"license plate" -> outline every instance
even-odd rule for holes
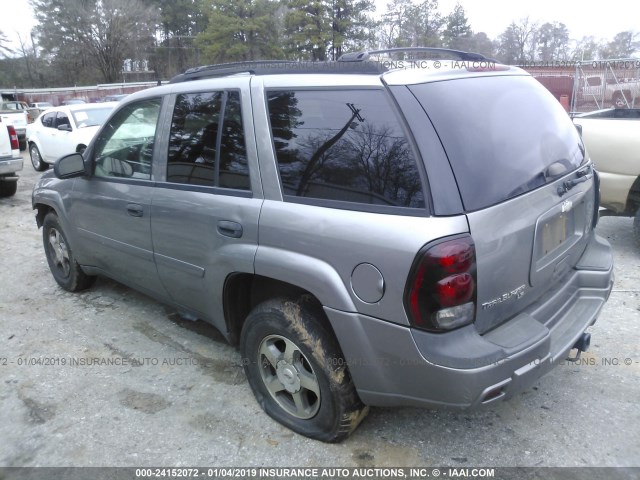
[[[561,214],[549,221],[543,226],[542,235],[542,251],[543,255],[546,255],[562,244],[567,239],[568,233],[568,213],[561,213]]]

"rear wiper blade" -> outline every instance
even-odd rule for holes
[[[576,178],[571,180],[567,180],[562,183],[562,185],[557,188],[557,192],[559,196],[562,196],[573,188],[578,184],[583,183],[592,178],[593,175],[591,166],[590,165],[576,172]]]

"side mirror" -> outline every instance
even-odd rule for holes
[[[72,129],[69,124],[62,124],[57,127],[57,129],[61,131],[65,131],[69,132],[73,130]]]
[[[60,158],[54,163],[54,173],[58,179],[74,178],[85,175],[86,171],[83,156],[77,152],[73,154],[67,155]]]

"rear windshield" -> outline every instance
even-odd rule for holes
[[[504,76],[460,79],[416,85],[409,87],[431,119],[442,141],[457,180],[465,209],[469,211],[487,207],[532,190],[552,181],[581,165],[585,158],[583,144],[573,124],[557,100],[534,78],[526,76]]]

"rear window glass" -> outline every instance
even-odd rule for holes
[[[425,204],[419,170],[409,142],[384,93],[378,90],[326,90],[318,91],[268,91],[268,104],[272,134],[284,196],[289,200],[299,197],[392,207],[424,208]]]
[[[572,122],[557,100],[532,77],[504,76],[498,77],[470,78],[416,85],[409,87],[429,115],[442,141],[455,175],[466,211],[481,209],[535,189],[558,178],[581,165],[585,158],[583,144]]]

